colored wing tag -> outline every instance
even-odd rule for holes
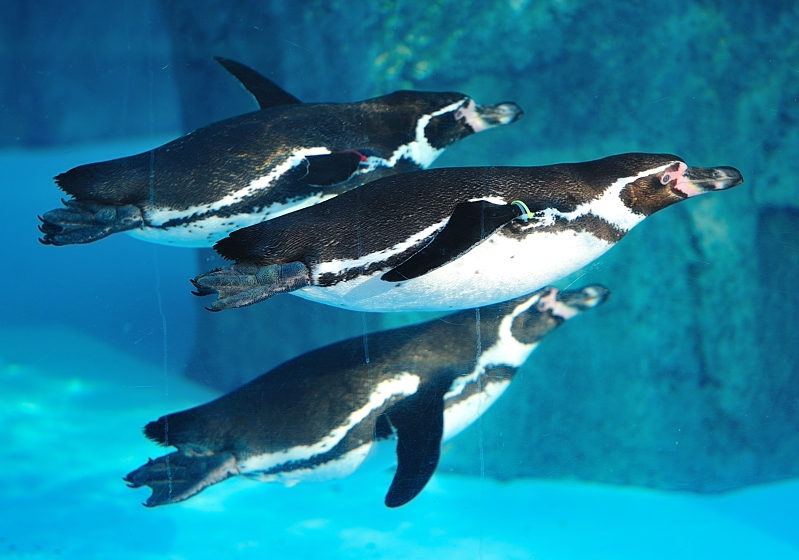
[[[220,64],[231,74],[255,97],[256,101],[261,109],[267,109],[276,106],[301,103],[301,101],[287,92],[267,78],[246,65],[233,60],[216,56],[215,60]]]
[[[397,469],[385,499],[386,506],[394,508],[404,505],[418,495],[430,479],[438,464],[443,433],[443,415],[444,407],[443,392],[438,388],[429,388],[399,403],[386,413],[397,434]]]
[[[474,201],[457,204],[449,220],[443,229],[433,238],[431,242],[398,266],[385,273],[380,279],[389,282],[400,282],[421,276],[436,269],[461,256],[479,244],[496,231],[520,215],[530,216],[530,210],[524,211],[517,202],[501,205],[483,201]]]

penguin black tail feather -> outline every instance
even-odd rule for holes
[[[87,164],[78,166],[56,176],[54,180],[61,189],[79,201],[121,205],[141,203],[149,198],[150,170],[149,152],[108,161]]]
[[[187,443],[192,440],[192,430],[184,430],[180,429],[181,419],[188,423],[192,418],[183,417],[178,413],[173,415],[167,415],[147,424],[144,429],[145,436],[151,440],[162,445],[179,446],[179,450],[155,459],[149,459],[147,463],[126,475],[124,479],[132,489],[147,486],[152,490],[152,494],[143,505],[150,507],[179,502],[196,494],[206,487],[232,476],[239,474],[236,457],[229,451],[215,452],[195,444]]]
[[[267,252],[269,246],[268,241],[271,228],[265,225],[265,221],[261,223],[246,227],[232,232],[229,236],[218,241],[214,244],[213,249],[226,260],[241,262],[259,262],[263,257],[263,253]]]
[[[143,430],[145,436],[149,439],[156,443],[166,446],[170,446],[167,418],[168,417],[164,416],[155,421],[148,423]]]
[[[161,416],[158,420],[148,423],[143,430],[144,435],[153,442],[168,447],[177,447],[182,451],[202,455],[215,452],[203,435],[203,427],[196,425],[196,418],[187,411]]]

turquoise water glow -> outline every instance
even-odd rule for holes
[[[573,1],[415,0],[361,4],[334,0],[226,3],[215,0],[149,0],[114,3],[11,0],[0,5],[0,229],[4,270],[0,333],[0,558],[137,559],[271,558],[504,559],[799,559],[799,187],[799,3],[771,1],[743,7],[712,0],[591,4]],[[649,218],[599,260],[559,282],[560,288],[602,283],[613,292],[606,305],[574,320],[545,340],[492,410],[442,449],[441,465],[423,492],[406,506],[388,510],[382,501],[394,473],[362,471],[342,480],[285,487],[236,478],[216,485],[180,504],[149,509],[141,506],[149,491],[127,489],[122,476],[165,451],[142,436],[142,426],[160,416],[202,403],[312,347],[431,316],[351,314],[283,295],[252,308],[209,314],[190,292],[189,278],[215,264],[197,251],[147,243],[120,234],[86,245],[48,247],[37,242],[36,216],[59,205],[54,176],[78,165],[145,151],[207,123],[255,109],[252,99],[213,61],[214,54],[234,58],[264,73],[305,102],[354,101],[400,89],[465,92],[480,103],[516,102],[526,111],[521,121],[462,140],[438,159],[434,166],[541,165],[635,151],[676,153],[694,166],[736,166],[746,181],[735,189],[682,202]]]

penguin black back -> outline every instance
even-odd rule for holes
[[[47,211],[41,218],[42,243],[57,245],[90,242],[120,231],[156,242],[190,246],[208,246],[232,231],[325,200],[376,178],[428,167],[448,145],[475,132],[516,121],[522,111],[513,103],[479,106],[465,94],[450,92],[421,92],[403,91],[355,103],[326,103],[304,104],[255,71],[233,60],[217,59],[255,96],[261,110],[213,123],[146,153],[77,167],[55,177],[57,185],[73,198],[65,201],[66,208]]]

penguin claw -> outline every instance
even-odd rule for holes
[[[237,474],[236,459],[230,452],[201,456],[187,456],[178,451],[153,460],[126,475],[124,479],[132,489],[147,486],[152,490],[152,495],[142,504],[147,507],[152,507],[179,502],[189,498],[208,486]]]
[[[115,233],[137,228],[143,226],[143,220],[141,209],[134,205],[116,206],[82,202],[72,199],[68,200],[60,199],[65,208],[53,209],[38,217],[42,223],[37,227],[44,236],[40,240],[43,244],[60,246],[62,245],[88,243]]]
[[[199,297],[202,297],[210,295],[219,294],[218,290],[217,290],[210,286],[204,286],[197,281],[197,279],[189,279],[196,289],[191,291],[192,294]]]

